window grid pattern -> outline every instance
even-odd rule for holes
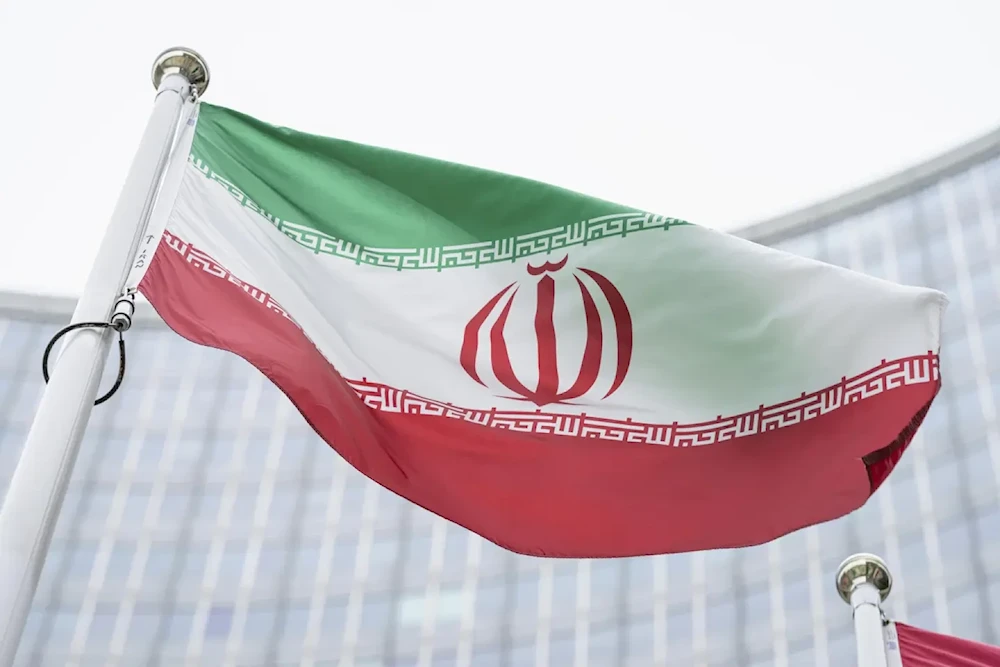
[[[950,296],[943,347],[944,387],[906,458],[874,499],[848,518],[799,531],[770,544],[747,549],[608,561],[553,561],[513,555],[394,496],[351,469],[315,436],[282,394],[240,358],[189,344],[160,326],[137,326],[129,335],[131,364],[123,391],[95,412],[80,452],[18,654],[17,665],[333,666],[518,667],[525,665],[763,665],[824,667],[850,663],[855,653],[849,611],[832,590],[831,578],[841,558],[859,549],[886,555],[897,579],[886,610],[899,620],[995,644],[1000,642],[1000,436],[996,407],[1000,386],[1000,162],[994,159],[872,210],[770,242],[775,247],[896,281],[940,288]],[[44,346],[58,324],[0,312],[0,499],[6,491],[43,386],[37,366]]]

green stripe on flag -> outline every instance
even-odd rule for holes
[[[192,151],[192,162],[205,174],[223,184],[243,205],[262,213],[285,234],[318,253],[344,257],[362,263],[401,269],[439,269],[501,262],[642,231],[665,230],[688,222],[641,212],[536,181],[414,155],[280,128],[225,108],[202,103]]]

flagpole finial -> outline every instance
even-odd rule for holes
[[[162,52],[155,60],[152,71],[152,80],[154,87],[158,89],[162,79],[169,74],[179,74],[185,77],[197,93],[198,97],[202,96],[207,88],[210,80],[210,73],[206,62],[202,56],[192,49],[184,47],[172,47]]]
[[[850,604],[851,594],[859,585],[867,583],[876,588],[882,601],[886,599],[892,589],[892,577],[887,565],[881,558],[872,554],[860,553],[848,557],[839,567],[836,579],[837,591],[844,602]]]

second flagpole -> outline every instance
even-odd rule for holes
[[[855,554],[844,561],[838,570],[836,581],[837,590],[841,598],[852,607],[856,642],[857,646],[858,667],[887,667],[887,659],[884,642],[881,603],[885,600],[892,588],[892,578],[887,566],[883,560],[871,554]]]
[[[54,363],[54,371],[42,397],[0,513],[0,667],[12,666],[78,451],[94,403],[114,332],[106,328],[97,330],[85,328],[67,333],[63,349]],[[195,93],[201,94],[208,85],[208,70],[201,56],[189,49],[177,48],[165,51],[156,59],[152,78],[157,90],[154,106],[88,278],[72,318],[72,323],[109,321],[121,291],[170,154],[184,103]]]

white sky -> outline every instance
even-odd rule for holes
[[[176,43],[193,47],[207,58],[213,77],[206,99],[288,127],[459,161],[545,180],[628,205],[720,228],[734,228],[838,193],[937,153],[1000,125],[1000,86],[998,82],[1000,3],[996,0],[872,0],[496,1],[491,2],[239,0],[159,3],[137,0],[0,0],[0,55],[4,80],[0,109],[0,289],[78,294],[153,102],[148,70],[159,51]]]

